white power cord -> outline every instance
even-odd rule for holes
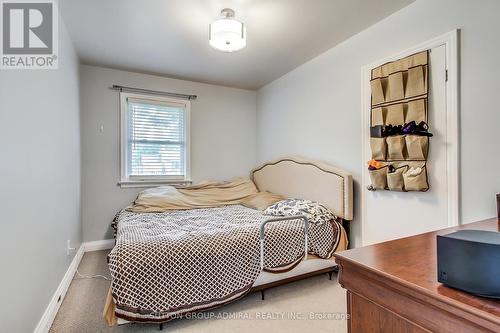
[[[108,277],[103,275],[98,274],[96,275],[84,275],[79,272],[77,268],[76,273],[80,278],[92,279],[93,278],[100,278],[104,279],[108,281],[111,281],[111,278]]]

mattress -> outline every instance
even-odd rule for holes
[[[116,221],[116,245],[111,252],[108,259],[112,277],[111,294],[116,307],[115,312],[118,317],[131,321],[162,322],[181,317],[187,313],[209,309],[240,298],[258,283],[268,283],[268,274],[279,276],[276,272],[285,271],[281,274],[298,274],[328,265],[335,265],[332,260],[317,259],[303,261],[304,251],[303,223],[296,219],[266,226],[264,267],[266,272],[261,272],[260,265],[259,231],[261,223],[270,218],[259,211],[236,205],[222,207],[158,213],[134,213],[125,211],[118,215]],[[346,244],[345,233],[338,222],[332,221],[323,225],[311,225],[309,229],[309,248],[318,255],[329,258],[335,249],[344,249]]]

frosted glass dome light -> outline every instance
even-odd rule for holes
[[[234,52],[243,49],[246,45],[246,30],[244,24],[234,19],[235,13],[232,9],[226,8],[221,11],[223,18],[215,21],[209,25],[209,44],[214,48],[224,52]]]

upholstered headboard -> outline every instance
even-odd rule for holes
[[[336,215],[346,220],[352,220],[353,216],[353,192],[352,175],[347,172],[323,162],[299,157],[285,157],[274,161],[270,161],[252,170],[251,175],[254,182],[260,191],[267,191],[287,197],[306,199],[317,201],[323,204],[333,211]]]

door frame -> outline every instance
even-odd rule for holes
[[[366,65],[361,68],[361,94],[362,158],[363,162],[369,148],[369,135],[371,100],[370,82],[372,69],[388,62],[392,61],[429,49],[444,45],[446,49],[446,70],[447,74],[446,89],[446,141],[448,144],[446,151],[447,177],[447,190],[448,194],[447,205],[448,227],[461,225],[461,219],[459,207],[460,176],[459,163],[459,77],[458,54],[458,37],[459,31],[456,29],[427,41],[416,46],[370,64]],[[361,244],[365,246],[365,232],[366,226],[365,222],[366,212],[366,188],[369,184],[369,178],[363,163],[362,173],[361,196]]]

